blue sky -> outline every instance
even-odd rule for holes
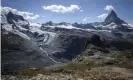
[[[104,15],[100,17],[97,17],[103,14],[107,14],[111,11],[105,8],[107,8],[107,5],[113,7],[113,8],[116,12],[119,17],[127,22],[131,24],[133,24],[133,0],[3,0],[1,1],[2,7],[9,7],[13,9],[16,9],[21,12],[24,12],[33,13],[29,20],[33,22],[37,22],[41,23],[49,21],[57,22],[61,22],[62,21],[72,23],[77,22],[81,23],[94,22],[100,22],[104,20],[104,17],[102,20],[102,17],[106,15]],[[31,18],[31,17],[35,17],[33,18]],[[73,5],[75,6],[72,6]]]

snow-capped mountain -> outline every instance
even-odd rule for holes
[[[21,26],[28,29],[29,23],[28,21],[24,19],[21,15],[17,15],[19,14],[14,10],[4,7],[1,7],[1,24],[14,24],[14,28],[16,24],[16,26]]]
[[[6,8],[2,8],[1,17],[1,27],[2,33],[1,31],[2,37],[2,70],[7,70],[7,69],[11,70],[24,68],[29,67],[43,67],[53,65],[59,62],[57,62],[52,58],[48,55],[47,51],[46,51],[41,47],[45,46],[50,45],[50,41],[51,43],[54,39],[56,35],[56,33],[51,32],[43,31],[38,28],[42,27],[38,24],[35,24],[31,23],[31,24],[20,15],[19,15],[14,11],[8,9],[8,11]]]
[[[74,26],[71,25],[73,24],[63,22],[59,23],[53,23],[52,21],[48,21],[50,22],[47,22],[43,24],[42,23],[42,27],[54,28],[52,29],[56,28],[60,28],[73,29],[79,29]]]
[[[46,27],[50,28],[48,27],[55,28],[59,28],[70,29],[74,29],[87,30],[88,28],[89,31],[93,31],[97,30],[98,31],[103,31],[101,30],[105,31],[106,30],[110,31],[114,30],[112,31],[116,30],[127,31],[133,30],[133,28],[124,21],[120,19],[117,15],[113,9],[105,19],[104,22],[100,22],[88,23],[84,24],[74,23],[72,24],[64,22],[58,23],[54,23],[51,21],[47,22],[42,25],[44,29],[44,26],[46,29]]]
[[[120,19],[117,15],[113,9],[105,19],[104,22],[100,22],[90,23],[94,26],[98,28],[96,29],[109,30],[114,30],[112,31],[117,30],[118,30],[121,31],[119,30],[124,31],[132,31],[133,29],[133,28],[130,28],[132,27],[125,22],[125,21]]]
[[[104,23],[105,25],[109,24],[113,22],[117,24],[121,24],[119,25],[124,24],[128,24],[126,22],[120,19],[117,15],[113,9],[110,13],[105,19]]]
[[[43,24],[31,23],[29,22],[20,15],[19,15],[14,11],[4,8],[2,8],[1,16],[1,20],[2,48],[2,69],[18,69],[28,67],[44,67],[53,65],[58,64],[62,64],[62,63],[71,61],[74,57],[78,56],[82,52],[83,48],[87,42],[92,45],[96,41],[89,41],[92,39],[93,35],[98,35],[100,38],[102,42],[101,41],[102,45],[104,42],[104,47],[105,47],[111,50],[128,49],[132,48],[133,46],[132,39],[133,41],[133,33],[129,29],[130,26],[122,20],[118,18],[115,12],[113,11],[108,15],[104,22],[99,22],[83,24],[75,23],[72,24],[64,22],[58,23],[48,22]]]

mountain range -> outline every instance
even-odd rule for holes
[[[123,20],[121,20],[113,10],[110,13],[106,18],[104,22],[98,22],[82,24],[76,23],[71,24],[65,22],[55,23],[51,21],[41,24],[36,25],[32,25],[25,19],[22,16],[15,13],[11,11],[9,11],[2,9],[1,14],[1,23],[2,51],[2,70],[3,72],[11,70],[17,70],[25,68],[44,67],[46,67],[56,65],[62,65],[69,62],[77,59],[81,56],[84,51],[86,51],[86,53],[89,53],[88,49],[91,49],[92,54],[88,54],[92,56],[99,55],[105,53],[110,53],[108,52],[119,50],[119,51],[127,49],[132,49],[133,47],[133,28],[130,26]]]

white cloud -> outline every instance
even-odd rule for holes
[[[85,17],[84,19],[83,17],[83,22],[84,22],[88,21],[89,17]]]
[[[111,5],[106,5],[104,9],[105,10],[109,11],[114,10],[115,10],[113,6]],[[106,13],[104,13],[98,16],[96,16],[100,19],[104,19],[109,15]]]
[[[60,5],[51,5],[49,6],[43,6],[41,7],[45,10],[47,10],[58,13],[65,13],[69,12],[73,13],[77,11],[82,11],[80,12],[84,11],[80,9],[82,8],[77,5],[71,5],[68,7]]]
[[[7,14],[9,12],[11,12],[15,14],[23,16],[25,19],[30,19],[31,20],[36,19],[40,17],[39,15],[36,15],[30,12],[19,11],[16,9],[15,9],[8,7],[0,7],[2,12],[6,13]]]
[[[42,27],[41,26],[41,24],[37,23],[30,22],[30,26]]]
[[[39,15],[34,15],[33,13],[27,12],[22,12],[18,11],[18,14],[22,16],[26,19],[28,19],[32,20],[36,19],[40,17]]]
[[[133,27],[133,24],[127,24],[131,27]]]
[[[109,11],[114,10],[114,7],[111,5],[105,5],[107,6],[103,9]]]
[[[103,14],[102,14],[98,16],[96,16],[100,19],[104,19],[109,15],[105,13]]]

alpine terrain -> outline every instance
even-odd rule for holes
[[[129,26],[124,20],[120,19],[114,10],[110,11],[109,15],[105,18],[104,22],[84,23],[67,23],[65,22],[55,23],[51,21],[41,24],[37,23],[37,25],[33,25],[27,20],[22,16],[16,13],[12,10],[4,8],[1,8],[1,63],[2,79],[5,80],[132,80],[133,78],[133,27]]]

